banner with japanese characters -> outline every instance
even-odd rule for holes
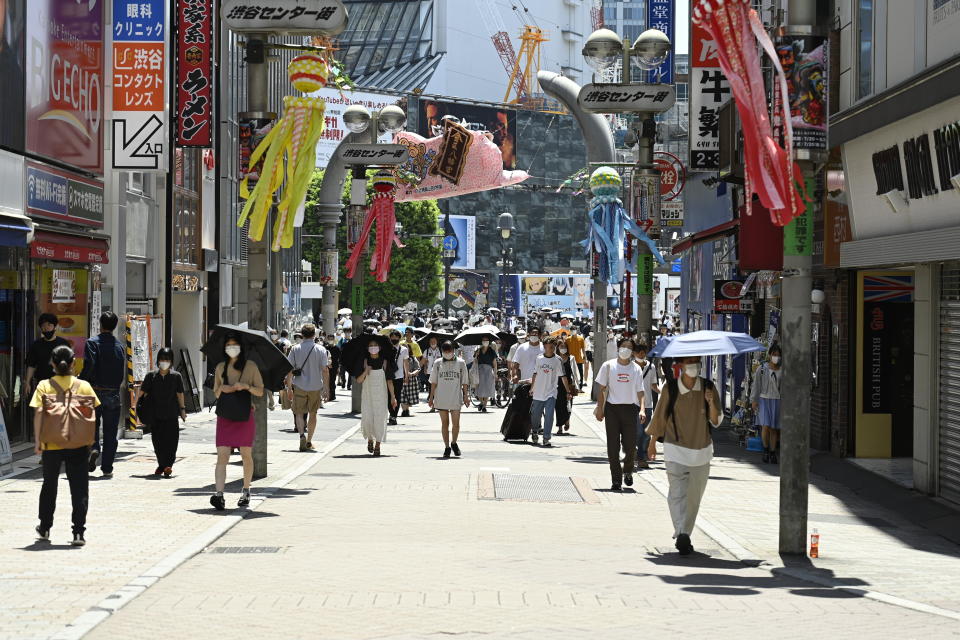
[[[675,17],[675,11],[674,0],[647,0],[647,28],[657,29],[664,33],[672,42],[676,42]],[[647,72],[647,81],[653,83],[674,84],[674,53],[672,48],[668,53],[665,60],[659,67]]]
[[[719,127],[720,109],[731,97],[729,84],[719,65],[719,52],[715,42],[704,28],[696,24],[691,24],[691,49],[689,87],[689,109],[690,171],[717,171],[719,167],[720,134]]]
[[[176,146],[181,147],[211,148],[213,144],[214,117],[213,112],[213,74],[212,63],[213,41],[213,0],[177,0],[176,94]]]
[[[113,0],[112,36],[113,40],[113,126],[112,167],[119,170],[156,171],[165,168],[166,76],[165,42],[166,36],[164,0]]]

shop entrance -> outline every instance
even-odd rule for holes
[[[30,284],[27,261],[23,250],[10,248],[0,249],[0,402],[8,436],[13,446],[31,440],[30,412],[27,407],[29,399],[23,400],[23,387],[26,354],[35,336],[35,296]]]

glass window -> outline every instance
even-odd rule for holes
[[[857,83],[857,97],[862,98],[871,94],[873,90],[873,74],[874,14],[873,0],[859,0],[858,17],[858,43],[859,47],[858,56]]]

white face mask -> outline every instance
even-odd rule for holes
[[[488,342],[490,341],[482,341],[482,343],[481,343],[483,347],[488,347],[490,343]]]
[[[569,351],[565,348],[561,348],[557,351],[562,355],[564,355]]]
[[[772,356],[771,355],[770,360],[773,364],[779,364],[780,360],[780,356]]]
[[[157,363],[160,370],[167,370],[171,367],[171,363],[167,361],[162,361]]]
[[[699,376],[701,369],[701,364],[697,363],[698,364],[688,364],[684,365],[684,372],[687,376],[691,377],[695,377]]]
[[[378,354],[380,350],[380,346],[371,346],[369,347],[368,348],[368,352],[371,354]]]
[[[620,359],[625,360],[629,360],[632,355],[632,350],[629,348],[623,347],[618,349],[618,354]]]
[[[242,350],[240,346],[236,345],[226,346],[225,351],[226,355],[231,358],[235,358],[239,356]]]
[[[528,341],[533,344],[537,344],[539,341],[539,337],[537,336],[529,336]]]
[[[454,359],[455,355],[453,352],[444,352],[442,357],[446,360],[450,360]]]

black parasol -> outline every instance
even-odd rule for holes
[[[210,360],[211,365],[215,366],[226,359],[224,348],[227,337],[236,337],[241,344],[245,357],[253,362],[259,367],[265,388],[271,391],[281,391],[284,387],[284,378],[293,369],[286,357],[272,341],[265,331],[242,328],[236,325],[220,324],[213,329],[206,343],[200,349]]]
[[[376,342],[380,347],[379,356],[387,362],[393,363],[396,358],[396,352],[388,337],[380,334],[363,334],[343,344],[341,358],[341,364],[352,376],[357,377],[363,373],[365,359],[369,355],[368,348],[370,341]]]

